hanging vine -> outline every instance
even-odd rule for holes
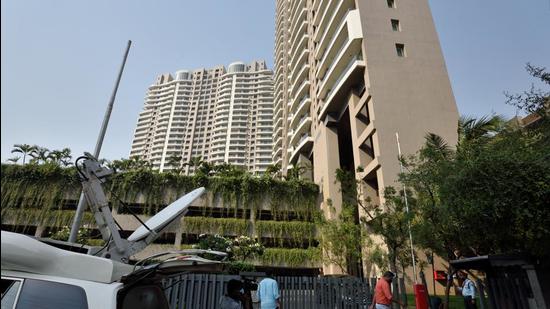
[[[300,249],[292,248],[294,249],[276,248],[266,248],[263,254],[260,258],[259,262],[264,265],[274,265],[292,267],[303,267],[307,266],[312,267],[319,267],[321,263],[321,251],[319,248],[311,247],[307,249]]]

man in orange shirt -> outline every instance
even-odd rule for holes
[[[391,285],[392,281],[395,276],[395,274],[390,271],[384,273],[383,277],[379,279],[376,285],[374,292],[374,301],[373,299],[375,305],[374,309],[390,309],[392,302],[398,303],[401,307],[406,307],[402,302],[398,300],[394,300],[391,291]]]

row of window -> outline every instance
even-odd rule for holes
[[[401,43],[397,43],[395,44],[396,52],[398,57],[406,57],[406,54],[405,45]],[[400,32],[401,30],[401,25],[399,20],[397,19],[392,19],[390,20],[391,26],[393,31]],[[389,8],[395,9],[396,7],[396,1],[394,0],[387,0],[387,4]]]

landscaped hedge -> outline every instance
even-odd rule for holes
[[[256,221],[255,226],[256,232],[258,236],[263,236],[267,235],[278,240],[281,247],[285,238],[286,238],[298,245],[302,244],[303,240],[307,240],[310,246],[315,237],[316,228],[314,223],[298,221]]]
[[[245,219],[225,218],[192,217],[183,217],[183,229],[185,233],[204,234],[237,235],[248,235],[249,233],[250,221]]]
[[[299,180],[284,181],[265,177],[255,177],[247,174],[237,177],[223,177],[185,176],[142,169],[112,175],[103,187],[110,198],[109,191],[126,202],[133,203],[139,200],[145,209],[144,214],[152,215],[187,192],[204,185],[210,194],[210,203],[220,199],[225,206],[256,211],[263,202],[268,204],[275,219],[283,219],[291,212],[304,220],[312,220],[318,211],[317,207],[318,187],[309,181]],[[28,164],[24,165],[2,164],[1,171],[2,209],[15,208],[36,208],[43,212],[61,209],[62,201],[69,199],[78,199],[81,186],[74,167],[64,168],[51,164]],[[109,199],[115,208],[119,204],[116,198]]]
[[[321,249],[313,247],[306,249],[300,249],[270,248],[266,248],[263,254],[260,258],[260,263],[264,265],[274,265],[292,267],[317,266],[321,265]]]
[[[40,209],[32,208],[6,208],[2,207],[1,214],[3,224],[11,224],[23,226],[46,226],[59,228],[65,226],[71,226],[75,211],[69,210],[56,210],[44,211]],[[90,212],[85,212],[82,221],[83,225],[95,225],[95,220]]]
[[[262,205],[267,205],[275,220],[285,220],[291,212],[295,219],[304,221],[276,221],[258,220],[254,222],[256,235],[277,238],[282,246],[284,239],[293,241],[300,246],[306,239],[311,244],[315,237],[315,224],[307,221],[312,221],[320,213],[317,207],[318,187],[311,182],[300,180],[292,180],[286,181],[248,175],[236,177],[218,177],[184,176],[147,170],[136,170],[112,175],[103,186],[114,207],[118,207],[119,202],[110,196],[115,196],[128,203],[139,203],[145,208],[143,214],[152,215],[187,192],[204,185],[209,193],[205,209],[210,207],[209,203],[222,203],[226,208],[241,209],[254,212],[259,210]],[[1,207],[2,223],[29,226],[41,225],[56,228],[70,226],[75,211],[63,209],[62,204],[68,200],[77,200],[81,190],[81,185],[74,167],[64,168],[51,164],[40,164],[13,165],[1,164]],[[251,235],[252,216],[245,218],[184,217],[183,224],[184,232],[196,234],[203,233],[230,235]],[[295,266],[312,265],[320,261],[319,248],[299,249],[267,248],[260,260],[261,264]],[[84,219],[85,224],[94,222],[92,215],[86,211]],[[182,245],[183,249],[191,245]],[[172,246],[162,245],[167,248]]]

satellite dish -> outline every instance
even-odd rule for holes
[[[205,187],[196,189],[180,198],[168,206],[144,223],[149,227],[149,229],[157,233],[158,233],[175,220],[185,213],[190,205],[205,192]],[[127,239],[129,241],[136,242],[142,240],[151,234],[151,233],[146,227],[142,225],[131,234]]]

